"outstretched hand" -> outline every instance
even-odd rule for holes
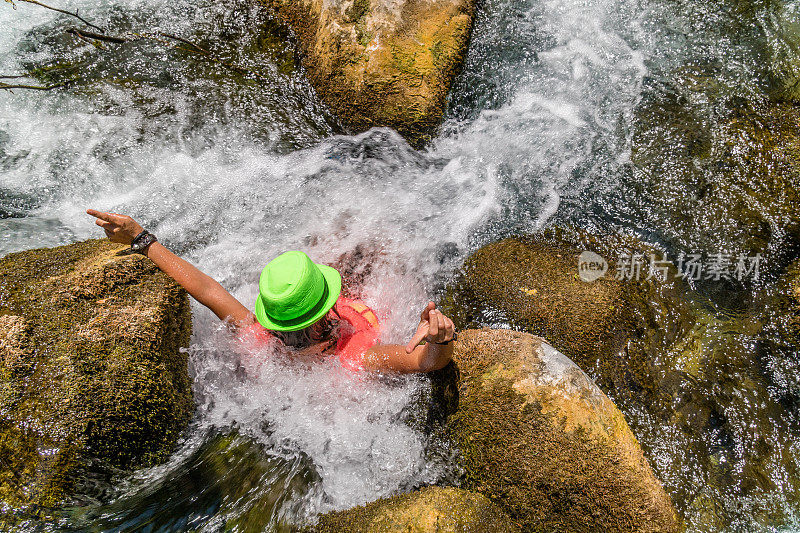
[[[411,353],[418,344],[423,340],[433,343],[449,342],[453,337],[455,328],[452,320],[443,314],[436,308],[436,304],[431,300],[422,312],[420,322],[416,332],[412,338],[406,346],[406,352]]]
[[[96,217],[95,224],[103,228],[107,237],[113,242],[130,245],[135,237],[144,230],[135,220],[133,220],[130,216],[98,211],[93,209],[89,209],[85,212],[92,216]]]

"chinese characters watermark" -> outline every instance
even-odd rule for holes
[[[619,253],[616,263],[615,280],[629,280],[654,279],[665,281],[672,273],[675,277],[691,281],[708,280],[718,281],[723,280],[732,280],[743,281],[746,279],[759,280],[762,257],[760,253],[751,256],[743,254],[736,255],[719,253],[706,256],[702,254],[682,254],[673,262],[665,255],[660,257],[656,254],[630,253]],[[583,251],[578,258],[579,277],[584,281],[591,282],[605,275],[609,268],[608,262],[595,252]]]

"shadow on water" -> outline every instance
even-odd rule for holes
[[[308,459],[299,454],[293,461],[271,455],[264,447],[235,433],[209,435],[201,445],[176,464],[174,460],[163,469],[155,469],[145,478],[129,480],[122,490],[123,494],[107,505],[66,509],[61,518],[54,521],[56,531],[146,531],[179,532],[198,529],[205,530],[233,529],[244,532],[269,531],[289,531],[291,522],[285,515],[310,492],[319,479]]]

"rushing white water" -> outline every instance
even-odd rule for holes
[[[450,112],[438,138],[424,151],[413,150],[394,131],[378,128],[355,136],[343,135],[297,70],[282,68],[296,59],[278,44],[262,54],[254,48],[261,36],[254,28],[269,21],[258,6],[236,3],[72,0],[57,5],[120,31],[163,31],[196,39],[263,73],[257,81],[239,79],[226,70],[149,43],[123,45],[120,50],[97,51],[63,33],[75,21],[30,4],[0,5],[0,73],[9,74],[71,61],[90,83],[59,91],[0,91],[0,206],[9,218],[0,218],[0,254],[36,246],[50,246],[101,235],[84,212],[87,206],[130,214],[252,307],[258,274],[267,261],[286,249],[303,249],[319,262],[345,261],[365,275],[359,293],[385,318],[385,342],[405,342],[413,330],[418,311],[465,256],[479,244],[506,234],[538,230],[561,211],[573,212],[586,204],[585,190],[599,195],[620,186],[619,174],[629,162],[633,116],[647,77],[681,64],[695,44],[710,51],[713,28],[694,29],[682,12],[631,0],[488,0],[479,14],[465,70],[453,90]],[[191,358],[198,408],[195,434],[173,466],[197,449],[207,431],[234,427],[286,461],[303,456],[319,478],[281,513],[298,522],[325,510],[350,507],[446,475],[446,466],[428,456],[426,437],[405,423],[403,413],[429,386],[422,377],[384,381],[343,371],[333,363],[301,368],[268,359],[242,376],[240,358],[207,310],[196,306]],[[714,43],[743,62],[748,60],[739,43]],[[164,478],[169,466],[138,474],[145,480]],[[728,69],[739,75],[750,71],[736,63]]]

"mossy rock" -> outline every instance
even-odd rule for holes
[[[191,317],[187,293],[142,255],[120,255],[124,247],[105,240],[92,240],[60,247],[19,252],[0,259],[0,461],[4,464],[0,477],[0,497],[15,512],[80,500],[80,481],[104,468],[115,469],[154,464],[168,457],[194,409],[186,353],[180,350],[189,344]]]
[[[483,329],[461,331],[453,357],[459,369],[459,407],[448,423],[450,432],[460,449],[468,489],[484,494],[496,502],[526,531],[632,531],[663,532],[680,531],[682,527],[671,501],[654,475],[622,414],[611,401],[573,362],[536,336],[515,331]]]
[[[368,504],[344,511],[334,512],[322,515],[318,524],[310,530],[319,533],[338,533],[344,531],[355,533],[388,533],[393,532],[416,533],[443,532],[452,533],[513,532],[520,530],[500,508],[483,495],[452,487],[426,487],[417,491],[376,501]]]
[[[685,298],[687,289],[672,267],[664,280],[647,279],[650,253],[659,259],[662,253],[634,239],[618,236],[595,236],[568,229],[557,228],[538,235],[511,237],[486,245],[468,257],[452,285],[443,305],[460,328],[505,325],[543,337],[557,349],[573,360],[599,383],[604,391],[634,395],[644,402],[652,402],[662,396],[665,404],[670,404],[669,390],[675,378],[672,361],[657,357],[689,332],[695,323],[692,310]],[[596,253],[607,261],[608,269],[603,276],[591,282],[583,281],[579,276],[578,259],[585,250]],[[627,267],[617,264],[619,256],[638,254],[645,263],[639,280],[616,275]]]
[[[476,0],[394,2],[390,0],[348,0],[333,2],[322,0],[260,0],[275,11],[279,19],[290,24],[296,33],[305,56],[303,61],[310,81],[322,98],[347,126],[362,131],[378,125],[394,128],[415,146],[420,146],[427,141],[444,113],[445,101],[455,75],[461,68],[469,39]]]
[[[794,435],[797,431],[796,415],[789,401],[777,394],[776,380],[768,378],[770,371],[797,378],[796,347],[782,358],[769,362],[763,350],[753,347],[761,333],[762,319],[749,313],[727,315],[714,313],[712,309],[697,309],[695,327],[663,356],[672,361],[681,378],[673,383],[673,403],[667,408],[644,404],[629,404],[625,410],[631,425],[651,457],[668,457],[669,461],[660,461],[659,472],[681,513],[693,530],[728,531],[743,523],[750,524],[749,529],[779,529],[787,523],[792,509],[800,499],[800,473]],[[781,494],[782,503],[772,500],[774,494]]]
[[[753,498],[778,490],[776,479],[791,479],[782,489],[787,499],[794,502],[800,492],[790,436],[795,434],[786,405],[795,405],[800,396],[800,373],[797,348],[800,337],[800,265],[790,268],[781,284],[777,300],[769,293],[750,309],[718,311],[696,295],[671,272],[666,283],[654,279],[638,281],[615,279],[619,252],[649,254],[647,245],[625,237],[599,237],[557,228],[540,235],[510,238],[485,246],[469,257],[444,302],[459,327],[508,326],[546,338],[554,347],[578,363],[625,414],[649,457],[670,457],[654,465],[682,516],[692,524],[711,523],[729,525],[739,520],[754,520],[754,514],[730,503],[735,498]],[[577,260],[582,250],[591,250],[608,259],[609,269],[606,276],[588,284],[579,278]],[[663,448],[667,438],[674,450]],[[774,394],[777,388],[784,392],[783,398]],[[764,346],[753,349],[759,338]]]

